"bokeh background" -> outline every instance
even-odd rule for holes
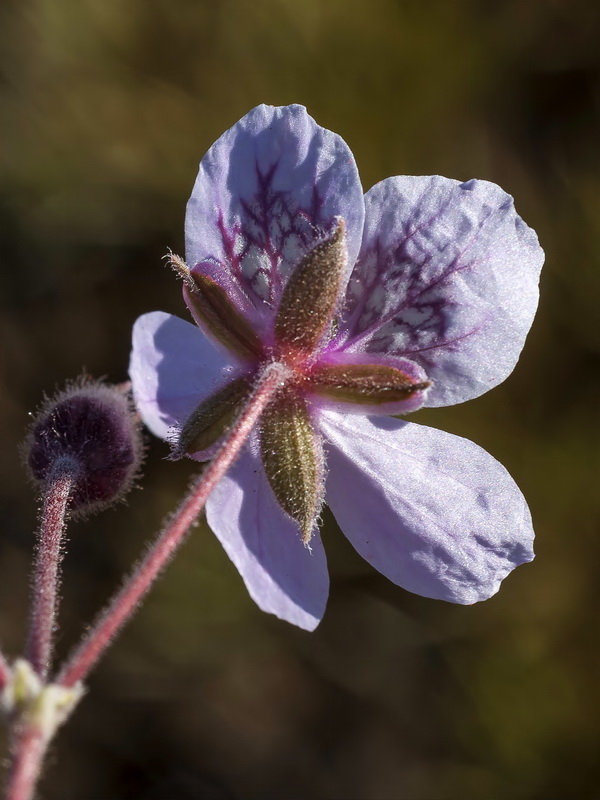
[[[230,800],[581,800],[598,797],[598,390],[600,254],[598,4],[591,0],[19,0],[2,0],[0,20],[0,638],[4,652],[17,656],[23,644],[36,504],[17,453],[30,414],[45,393],[85,370],[118,383],[126,378],[131,325],[138,315],[156,308],[184,315],[179,286],[160,260],[169,247],[182,253],[184,209],[201,157],[215,138],[258,102],[303,102],[319,123],[342,134],[355,153],[365,187],[394,174],[433,174],[494,180],[515,196],[519,213],[537,230],[547,254],[539,313],[516,371],[501,387],[464,406],[419,413],[413,418],[473,439],[505,463],[530,502],[538,537],[536,562],[514,572],[496,597],[475,607],[458,607],[418,597],[391,585],[357,556],[326,513],[325,537],[333,583],[326,617],[311,635],[259,612],[206,525],[196,529],[143,608],[90,680],[89,693],[52,749],[41,796],[47,800]],[[66,653],[195,473],[193,462],[167,463],[165,444],[149,440],[143,487],[124,505],[85,524],[72,524],[64,572],[60,653]]]

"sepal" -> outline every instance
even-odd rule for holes
[[[260,448],[262,461],[269,483],[280,506],[300,527],[303,542],[308,545],[323,503],[324,483],[323,470],[324,460],[322,442],[313,425],[304,399],[295,393],[285,392],[271,403],[263,414],[260,427]]]
[[[251,392],[252,384],[250,377],[243,377],[232,381],[198,405],[188,418],[182,428],[174,448],[171,458],[175,459],[200,453],[209,449],[221,438],[235,420],[241,408],[243,402]]]
[[[311,373],[310,377],[314,392],[318,395],[330,398],[337,402],[367,406],[385,406],[390,403],[399,403],[411,399],[417,393],[421,393],[430,387],[431,381],[418,381],[395,367],[382,364],[360,364],[319,364]]]
[[[260,340],[251,324],[230,299],[230,292],[209,276],[196,269],[190,272],[184,286],[184,298],[196,322],[225,347],[242,359],[255,359],[261,357],[263,350]]]
[[[308,355],[316,348],[331,325],[339,300],[347,264],[347,251],[345,237],[345,225],[343,219],[338,218],[336,228],[331,236],[318,244],[298,263],[284,290],[275,321],[275,340],[283,356]]]

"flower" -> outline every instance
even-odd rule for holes
[[[232,468],[211,494],[206,507],[207,520],[261,608],[306,629],[314,630],[324,612],[329,587],[325,555],[316,523],[324,495],[343,533],[367,561],[400,587],[424,596],[467,604],[491,597],[512,568],[533,558],[531,517],[523,496],[503,466],[471,441],[390,416],[419,408],[450,405],[475,398],[503,381],[514,367],[535,314],[543,255],[534,232],[516,214],[511,197],[488,181],[459,182],[441,177],[392,177],[377,184],[364,195],[353,156],[342,138],[320,126],[298,105],[276,108],[262,105],[247,114],[212,146],[202,161],[186,214],[186,265],[175,257],[174,265],[184,279],[184,298],[199,328],[161,311],[144,315],[135,323],[130,371],[137,408],[153,433],[166,439],[178,427],[177,455],[190,454],[201,460],[209,458],[263,366],[275,360],[286,365],[291,376]]]

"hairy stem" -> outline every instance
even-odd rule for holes
[[[8,664],[5,658],[0,651],[0,693],[4,689],[8,682],[10,678],[10,669]]]
[[[29,633],[25,656],[42,680],[46,679],[50,667],[56,623],[57,600],[60,564],[62,560],[62,545],[66,514],[77,470],[76,466],[70,461],[59,461],[54,467],[45,486],[41,519],[37,543],[33,581],[33,593]]]
[[[151,546],[147,554],[108,605],[60,671],[56,682],[68,688],[85,679],[113,638],[132,615],[140,602],[202,511],[209,495],[234,461],[275,392],[284,385],[288,377],[288,370],[283,364],[273,363],[265,367],[239,417],[230,430],[217,453],[200,476],[166,526]]]
[[[6,800],[31,800],[39,777],[46,748],[47,742],[39,725],[25,723],[24,725],[18,727],[14,738],[13,747],[14,756],[11,765],[8,781]]]

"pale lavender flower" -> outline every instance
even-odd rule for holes
[[[287,365],[293,378],[267,410],[261,425],[235,464],[211,495],[206,506],[207,520],[242,576],[253,599],[262,609],[307,629],[314,629],[323,615],[328,592],[326,559],[316,524],[324,496],[342,530],[363,558],[396,584],[423,596],[468,604],[491,597],[512,568],[533,558],[533,532],[527,503],[504,467],[469,440],[391,417],[424,406],[448,406],[477,397],[503,381],[514,368],[535,314],[543,255],[534,232],[515,213],[512,198],[491,182],[473,180],[463,183],[441,177],[390,177],[363,195],[353,155],[341,137],[317,125],[302,106],[256,107],[220,138],[204,157],[186,212],[186,265],[174,260],[185,280],[184,297],[199,327],[158,311],[136,320],[130,372],[137,406],[149,429],[166,440],[179,430],[176,454],[208,459],[246,396],[260,367],[275,359]]]

